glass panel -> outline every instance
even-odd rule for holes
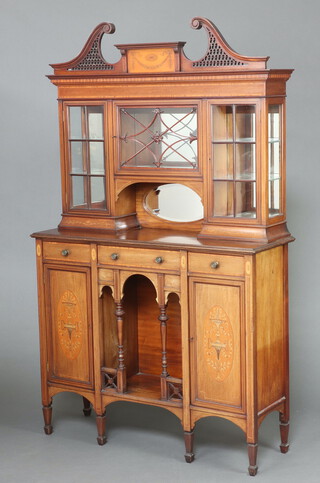
[[[214,179],[233,179],[233,144],[214,144],[213,149],[213,160],[214,174],[213,172]]]
[[[235,215],[236,217],[251,218],[256,218],[256,191],[255,182],[236,182],[236,199],[235,208],[236,206]]]
[[[81,112],[82,110],[80,106],[70,106],[69,109],[69,125],[70,139],[81,139],[83,138],[82,131],[82,117]]]
[[[236,179],[249,180],[255,180],[256,173],[255,172],[255,144],[239,143],[235,143],[236,161]]]
[[[103,106],[87,106],[88,120],[89,127],[88,128],[88,135],[89,139],[103,139]]]
[[[213,141],[233,141],[233,121],[232,106],[213,106]]]
[[[235,137],[237,141],[248,141],[255,142],[255,107],[253,106],[241,105],[236,106],[235,123],[236,127],[235,131]]]
[[[147,195],[145,200],[147,209],[153,214],[164,220],[179,222],[190,222],[202,219],[203,217],[203,205],[200,196],[194,191],[188,187],[180,184],[169,184],[165,185],[162,185],[157,188],[150,191]]]
[[[90,162],[90,168],[91,174],[104,174],[104,143],[102,142],[89,142]]]
[[[71,159],[71,170],[72,174],[83,174],[85,171],[83,152],[84,147],[82,142],[75,141],[71,141],[70,143]]]
[[[234,216],[233,193],[233,182],[220,181],[216,181],[212,184],[214,184],[214,216],[232,217]]]
[[[269,105],[268,118],[268,167],[269,175],[268,173],[269,183],[269,217],[278,216],[281,212],[280,204],[281,196],[281,147],[280,143],[281,125],[281,120],[280,115],[281,109],[281,105]]]
[[[121,133],[119,137],[120,141],[120,166],[137,167],[176,168],[197,168],[197,115],[196,108],[190,107],[183,108],[120,108]]]
[[[90,178],[91,186],[91,203],[100,203],[105,201],[105,192],[104,181],[104,177],[92,177]]]
[[[277,180],[271,181],[269,183],[269,217],[273,217],[279,215],[280,213],[280,181],[278,178]]]
[[[83,176],[72,176],[72,204],[71,202],[72,207],[80,206],[85,204],[85,179],[87,179]]]

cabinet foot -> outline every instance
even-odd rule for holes
[[[83,397],[83,406],[84,404],[83,410],[84,416],[89,417],[91,414],[91,404],[89,400],[87,398]]]
[[[42,408],[45,425],[44,426],[44,431],[46,435],[51,435],[53,431],[53,428],[51,423],[52,419],[52,406],[51,404],[48,406],[43,406],[43,408]]]
[[[289,421],[285,420],[283,415],[280,412],[280,432],[281,440],[280,449],[281,453],[285,454],[288,452],[289,448],[288,440],[289,428]]]
[[[256,465],[257,457],[258,444],[257,443],[251,444],[253,443],[248,443],[248,450],[249,464],[248,471],[250,476],[254,476],[256,475],[258,470],[258,466]]]
[[[98,445],[103,446],[107,441],[106,434],[105,436],[106,417],[106,413],[101,414],[103,415],[97,415],[96,417],[96,421],[98,434],[97,441]]]
[[[185,459],[186,462],[189,463],[193,462],[195,457],[193,450],[194,435],[194,431],[189,432],[185,431],[184,433],[185,447],[186,448]]]

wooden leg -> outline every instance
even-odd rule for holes
[[[186,448],[185,459],[187,463],[190,463],[194,461],[195,456],[193,452],[194,432],[194,431],[189,432],[185,431],[184,433],[185,447]]]
[[[52,406],[51,404],[48,406],[43,406],[42,411],[43,409],[43,415],[45,424],[44,429],[45,434],[49,435],[52,434],[53,430],[52,423],[51,425],[52,419]]]
[[[249,464],[248,471],[250,476],[254,476],[256,475],[258,470],[258,466],[256,464],[257,460],[257,456],[258,444],[256,443],[248,443],[248,450]]]
[[[87,398],[83,397],[83,406],[84,404],[83,410],[84,416],[89,417],[91,413],[91,404],[89,400]]]
[[[280,413],[279,417],[280,425],[280,434],[281,438],[280,451],[284,454],[288,452],[289,448],[288,440],[289,428],[289,422],[285,416],[284,414]]]
[[[105,436],[106,418],[106,414],[105,412],[101,415],[97,415],[96,417],[96,421],[98,434],[97,441],[100,446],[104,445],[107,441],[106,434]]]

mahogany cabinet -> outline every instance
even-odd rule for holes
[[[105,418],[107,406],[114,401],[130,401],[166,408],[181,421],[184,432],[187,463],[194,460],[193,441],[196,422],[203,417],[216,416],[230,420],[245,432],[248,446],[250,476],[257,473],[258,427],[272,410],[280,413],[281,452],[287,453],[289,422],[288,354],[288,245],[293,239],[286,227],[285,182],[285,87],[292,70],[267,70],[265,58],[242,57],[232,50],[212,23],[204,18],[194,18],[191,27],[208,31],[208,52],[198,61],[190,61],[183,52],[184,43],[118,45],[122,59],[114,65],[103,59],[100,46],[102,35],[114,33],[114,24],[102,23],[94,30],[80,54],[70,62],[52,65],[55,74],[48,77],[58,88],[60,127],[63,220],[57,229],[35,233],[38,275],[42,397],[46,434],[52,434],[52,398],[62,391],[72,391],[83,397],[85,416],[90,415],[92,406],[96,414],[99,445],[106,443]]]

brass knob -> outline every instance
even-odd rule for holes
[[[163,263],[164,259],[160,256],[158,257],[156,257],[154,261],[155,261],[155,263],[159,264]]]
[[[211,261],[210,267],[213,269],[217,269],[219,266],[219,262],[217,261],[213,261],[212,263]]]
[[[117,253],[112,253],[110,256],[111,259],[114,260],[118,260],[119,258],[119,254]]]
[[[68,249],[65,249],[61,251],[61,255],[65,257],[67,257],[70,253]]]

